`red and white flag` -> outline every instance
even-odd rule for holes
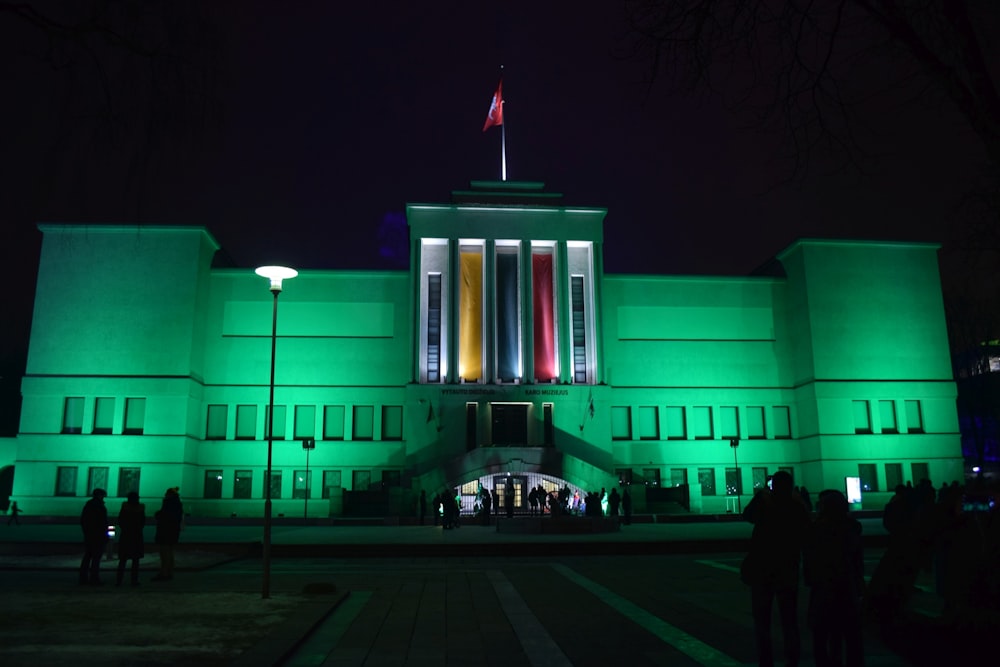
[[[493,126],[499,126],[503,125],[503,109],[502,86],[502,76],[492,99],[486,120],[483,127],[484,132],[489,128]]]

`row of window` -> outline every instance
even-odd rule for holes
[[[122,402],[112,397],[96,397],[88,406],[88,401],[83,397],[66,397],[64,404],[62,434],[82,434],[88,428],[87,432],[95,434],[104,434],[121,433],[129,435],[140,435],[144,430],[146,398],[127,398]],[[85,424],[85,409],[92,406],[92,410],[87,415]],[[123,410],[118,412],[119,405]]]
[[[347,405],[296,405],[293,409],[292,439],[345,440],[349,431],[352,440],[369,441],[376,439],[375,405],[357,405],[351,406],[349,427],[346,423]],[[268,405],[261,412],[255,404],[242,404],[235,406],[235,421],[230,421],[230,405],[214,404],[207,407],[206,440],[255,440],[259,431],[267,438],[270,421]],[[380,440],[398,441],[403,439],[403,406],[383,405],[379,411],[380,418],[378,435]],[[286,439],[288,431],[288,411],[285,405],[275,405],[273,421],[274,439]],[[264,419],[262,428],[258,428],[258,413],[263,412]],[[317,417],[321,417],[321,422],[317,424]]]
[[[897,415],[897,401],[891,400],[876,400],[876,413],[879,419],[877,429],[873,427],[872,401],[867,400],[854,400],[852,404],[853,410],[854,432],[858,434],[870,434],[876,432],[884,434],[911,433],[924,433],[924,428],[919,400],[902,400],[903,409],[900,415],[905,420],[901,425]]]
[[[741,435],[741,409],[736,406],[724,406],[717,408],[710,406],[639,406],[634,410],[629,406],[613,406],[611,410],[611,434],[613,440],[660,440],[664,438],[668,440],[713,439],[718,436],[724,439],[745,437],[749,439],[791,439],[791,415],[789,406],[773,406],[769,409],[764,406],[746,406],[743,410],[744,431]]]
[[[95,489],[103,489],[110,494],[125,498],[131,490],[138,492],[140,479],[140,467],[122,467],[118,468],[116,494],[110,486],[110,468],[103,466],[93,466],[88,469],[86,484],[85,495],[90,497]],[[55,496],[79,496],[78,477],[78,468],[74,466],[61,466],[57,468]]]

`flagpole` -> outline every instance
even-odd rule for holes
[[[501,156],[501,165],[502,181],[506,181],[507,179],[506,159],[505,146],[505,134],[506,118],[505,121],[501,126],[502,147]]]

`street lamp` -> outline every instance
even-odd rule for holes
[[[311,481],[309,475],[309,457],[310,451],[315,449],[315,439],[311,438],[302,440],[302,447],[306,454],[305,483],[305,488],[304,518],[308,519],[308,502],[311,489]]]
[[[265,492],[263,547],[262,551],[263,569],[262,598],[270,598],[270,560],[272,508],[271,489],[273,433],[275,369],[276,331],[278,304],[278,297],[282,289],[282,280],[295,278],[299,274],[295,269],[279,266],[264,266],[256,268],[255,273],[270,280],[270,290],[273,295],[269,397],[267,436],[267,464],[264,482]]]
[[[737,450],[740,443],[739,438],[734,438],[730,440],[730,445],[734,453],[734,464],[736,476],[736,495],[737,499],[738,513],[742,514],[741,499],[740,495],[741,489],[741,477],[738,462]]]

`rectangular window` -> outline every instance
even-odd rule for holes
[[[235,473],[233,491],[233,499],[250,499],[252,496],[252,484],[253,474],[251,470],[237,470]]]
[[[877,476],[876,464],[858,464],[858,468],[861,486],[863,492],[876,492],[879,490]]]
[[[713,439],[713,429],[711,407],[707,406],[698,406],[692,408],[692,430],[695,439]]]
[[[400,487],[401,483],[401,472],[398,470],[383,470],[381,474],[382,480],[382,485],[383,489]]]
[[[918,400],[906,400],[904,403],[907,433],[924,433],[920,403]]]
[[[619,468],[615,470],[615,472],[618,479],[619,486],[631,485],[633,480],[633,473],[631,468]]]
[[[316,408],[312,405],[296,405],[294,411],[294,439],[298,440],[305,439],[311,439],[315,437]]]
[[[923,480],[930,480],[929,467],[927,463],[923,462],[913,462],[911,465],[911,479],[915,487],[918,484]]]
[[[897,486],[903,484],[902,464],[898,463],[885,463],[886,490],[894,491]]]
[[[791,429],[790,408],[787,406],[773,406],[773,430],[775,439],[791,439]]]
[[[747,406],[747,435],[748,439],[762,439],[766,438],[764,410],[764,406]]]
[[[647,486],[657,488],[661,486],[661,472],[659,468],[644,468],[642,472],[644,481]]]
[[[658,408],[655,406],[640,406],[638,409],[638,418],[639,440],[659,440],[659,429]]]
[[[474,449],[478,446],[478,404],[471,402],[466,404],[466,448],[468,452]]]
[[[703,496],[713,496],[717,495],[716,486],[716,476],[714,468],[698,468],[698,475],[699,483],[701,487]]]
[[[285,405],[275,405],[273,413],[273,427],[274,431],[273,440],[282,440],[286,438],[287,416],[287,410]],[[270,406],[265,407],[265,438],[269,437],[268,436],[271,418],[270,411]]]
[[[119,469],[118,482],[118,487],[117,491],[118,497],[126,497],[128,493],[134,491],[138,494],[140,485],[140,467],[123,467]]]
[[[459,376],[461,380],[477,382],[482,377],[483,357],[483,287],[482,283],[483,273],[483,250],[481,246],[465,245],[460,247],[459,326]]]
[[[895,402],[891,400],[882,400],[878,401],[881,424],[881,433],[890,434],[898,433],[898,429],[896,421],[896,417]]]
[[[722,406],[720,409],[720,433],[723,439],[739,438],[739,420],[737,407],[733,406]]]
[[[204,485],[203,498],[208,499],[221,499],[222,495],[222,470],[206,470],[204,473]]]
[[[574,275],[571,279],[571,294],[572,358],[574,383],[587,383],[586,329],[586,319],[584,295],[584,276]]]
[[[228,405],[209,405],[207,411],[206,440],[224,440],[226,437],[226,433],[228,417]]]
[[[556,347],[556,339],[553,260],[551,249],[532,249],[532,294],[534,373],[536,380],[540,382],[548,382],[558,378],[558,365]]]
[[[382,406],[382,440],[395,441],[400,441],[403,437],[403,424],[402,426],[403,413],[402,406]]]
[[[427,275],[428,281],[428,304],[426,334],[427,381],[431,383],[437,383],[441,381],[441,342],[442,320],[442,275],[438,273],[432,273]]]
[[[764,488],[767,483],[767,467],[752,467],[752,482],[754,491]]]
[[[82,434],[83,418],[84,398],[80,397],[69,397],[65,399],[62,433],[67,434]]]
[[[547,446],[552,446],[554,443],[553,403],[543,403],[543,444]]]
[[[311,490],[311,479],[312,471],[294,470],[293,489],[293,499],[306,499],[311,497],[310,488]]]
[[[729,496],[742,495],[742,487],[741,470],[738,468],[729,468],[727,467],[725,472],[726,480],[726,495]]]
[[[144,428],[146,401],[146,398],[127,398],[125,406],[125,415],[124,434],[129,435],[140,435],[144,433]]]
[[[852,401],[854,430],[856,434],[868,434],[872,433],[869,405],[869,401],[865,400],[857,400]]]
[[[324,407],[324,415],[323,440],[344,440],[344,429],[345,407],[342,405],[328,405]]]
[[[57,475],[55,496],[77,496],[77,467],[61,466],[57,468]]]
[[[685,408],[681,406],[667,406],[665,410],[666,430],[668,440],[681,440],[686,439],[687,433],[685,419]]]
[[[675,487],[688,484],[688,470],[685,468],[672,468],[670,472],[671,480],[671,486]]]
[[[490,403],[492,431],[491,445],[500,446],[525,446],[528,441],[528,405],[516,403],[498,403]]]
[[[280,499],[282,490],[282,471],[272,469],[270,478],[268,480],[270,492],[270,497],[273,499]]]
[[[325,499],[332,497],[331,490],[342,486],[341,470],[325,470],[323,473],[323,482],[322,497]]]
[[[496,348],[496,379],[501,382],[512,382],[520,377],[520,358],[519,255],[517,246],[501,246],[496,247],[495,264],[495,316],[494,320]]]
[[[352,473],[352,490],[357,491],[366,491],[370,489],[371,481],[371,474],[369,470],[354,470]]]
[[[353,423],[352,440],[373,440],[374,406],[353,406]]]
[[[236,409],[236,440],[253,440],[256,436],[257,414],[257,405],[238,405]]]
[[[107,492],[109,480],[109,467],[90,467],[88,473],[87,495],[91,496],[94,490],[98,488],[103,489]]]
[[[113,429],[115,402],[115,398],[97,398],[95,402],[95,408],[93,434],[111,434]]]
[[[611,409],[611,434],[613,440],[632,440],[631,427],[631,411],[629,406],[613,406]]]

